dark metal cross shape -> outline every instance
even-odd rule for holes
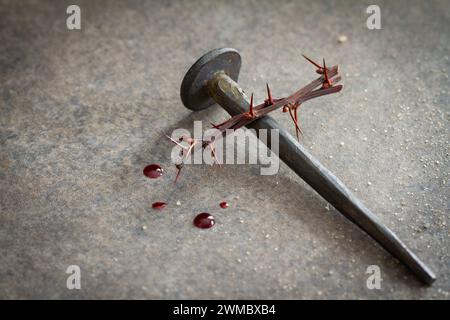
[[[422,281],[427,284],[431,284],[436,278],[434,274],[408,247],[367,208],[354,196],[346,186],[315,158],[293,137],[280,127],[278,123],[271,117],[267,115],[250,123],[246,126],[259,132],[259,129],[266,129],[268,133],[267,141],[271,141],[271,129],[277,129],[279,133],[279,157],[286,164],[336,209],[368,234],[383,247],[406,266]],[[200,58],[189,70],[184,77],[181,87],[181,97],[184,105],[191,110],[199,110],[204,109],[216,103],[220,105],[232,116],[248,111],[250,105],[241,89],[236,82],[239,74],[241,63],[241,57],[236,50],[229,48],[223,48],[210,51]]]

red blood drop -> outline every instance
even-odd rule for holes
[[[224,209],[228,207],[229,206],[227,202],[225,201],[220,203],[220,207]]]
[[[158,210],[165,208],[167,204],[164,202],[155,202],[152,204],[152,208],[155,209],[160,209]]]
[[[143,174],[149,178],[153,179],[161,177],[163,175],[164,171],[159,165],[155,164],[153,164],[146,166],[143,170]]]
[[[204,229],[213,227],[215,224],[215,220],[213,216],[208,213],[199,213],[195,218],[193,222],[196,227]]]

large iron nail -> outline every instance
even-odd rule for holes
[[[265,129],[269,132],[267,141],[271,141],[271,129],[277,129],[279,133],[279,157],[285,163],[318,193],[347,218],[361,228],[389,252],[406,266],[422,281],[427,284],[431,284],[436,278],[434,274],[408,247],[367,208],[356,198],[346,186],[315,158],[293,137],[283,129],[279,125],[272,117],[266,116],[251,123],[247,127],[254,129]],[[236,82],[239,74],[241,63],[240,55],[236,50],[229,48],[222,48],[210,51],[198,60],[190,69],[184,77],[181,88],[181,97],[185,106],[192,110],[201,110],[215,103],[219,104],[232,116],[248,111],[249,103],[243,91]]]

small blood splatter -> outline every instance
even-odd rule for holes
[[[143,169],[143,174],[149,178],[153,179],[161,177],[164,173],[164,171],[159,165],[155,164],[150,164]]]
[[[195,218],[193,222],[196,227],[204,229],[213,227],[215,224],[215,220],[213,216],[211,214],[207,213],[199,213]]]
[[[229,204],[225,201],[224,201],[220,203],[220,207],[224,209],[228,208]]]
[[[152,208],[155,209],[159,210],[165,208],[167,204],[164,202],[155,202],[152,204]]]

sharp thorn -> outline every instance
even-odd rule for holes
[[[212,145],[211,143],[210,145],[209,145],[215,161],[219,166],[220,167],[221,167],[221,163],[218,160],[216,154],[215,149]]]
[[[325,82],[327,85],[331,85],[331,83],[328,77],[328,73],[324,57],[323,59],[323,63],[324,77]]]
[[[188,147],[185,157],[184,155],[184,160],[187,159],[188,156],[190,155],[195,144],[194,142],[193,144],[191,144],[189,148]]]
[[[267,84],[269,83],[266,83],[268,98],[269,103],[272,105],[274,103],[272,97],[269,85]]]
[[[296,116],[293,115],[291,108],[288,109],[292,120],[293,120],[295,126],[297,139],[299,140],[299,132],[301,132],[300,127],[299,129],[298,123],[296,119]]]
[[[167,139],[168,138],[174,143],[183,149],[187,149],[188,148],[182,145],[178,142],[170,137],[171,136],[166,135]]]
[[[300,141],[299,137],[299,133],[298,120],[297,110],[296,108],[293,112],[294,116],[295,127],[296,131],[296,137],[298,141]]]
[[[295,109],[295,119],[297,123],[297,128],[299,132],[299,133],[303,135],[303,133],[298,123],[298,107],[300,106],[296,106]],[[298,136],[297,137],[298,139]]]
[[[314,61],[303,54],[302,55],[305,59],[311,63],[319,69],[321,70],[322,68],[322,66],[321,66],[315,62]]]
[[[217,125],[211,122],[210,123],[210,124],[213,128],[218,129],[220,126],[220,124]]]

